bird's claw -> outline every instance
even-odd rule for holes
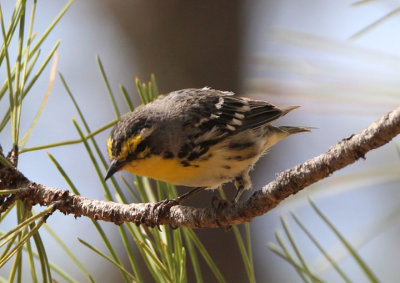
[[[167,215],[171,208],[172,207],[176,205],[179,205],[179,200],[175,199],[171,200],[168,199],[161,201],[154,204],[152,211],[152,218],[153,220],[150,226],[152,227],[157,226],[157,228],[161,231],[160,227],[160,223],[161,219]],[[176,227],[171,227],[174,228],[178,228]]]
[[[214,209],[215,215],[216,215],[216,219],[215,220],[219,228],[220,228],[225,231],[227,231],[231,230],[232,226],[230,225],[226,225],[224,226],[220,224],[219,217],[220,213],[227,207],[232,205],[232,203],[225,200],[221,199],[214,195],[211,201],[211,204]]]

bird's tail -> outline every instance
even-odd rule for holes
[[[300,107],[302,106],[283,106],[285,107],[280,107],[278,108],[282,111],[282,115],[280,116],[283,116],[295,109],[299,108]]]
[[[272,146],[279,141],[291,135],[292,134],[304,132],[311,132],[311,129],[313,129],[313,127],[303,127],[283,126],[275,126],[269,125],[267,126],[268,136],[267,142],[265,145],[264,151],[271,147]]]
[[[304,132],[311,132],[312,129],[317,129],[314,127],[302,127],[284,126],[279,126],[275,128],[277,128],[284,133],[287,133],[289,135]]]

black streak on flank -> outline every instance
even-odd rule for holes
[[[238,161],[243,160],[244,160],[243,157],[244,156],[238,155],[236,156],[229,156],[224,159],[229,160],[240,160]]]
[[[209,153],[209,154],[205,156],[200,158],[200,161],[207,161],[208,160],[213,156],[212,153]]]
[[[242,150],[253,146],[254,144],[253,142],[237,143],[235,143],[233,142],[229,144],[229,148],[231,149],[238,150]]]
[[[198,143],[199,146],[203,148],[207,148],[208,151],[208,147],[214,145],[218,143],[221,139],[215,139],[213,140],[209,140]]]
[[[180,162],[182,163],[181,164],[185,167],[191,166],[190,165],[190,163],[188,161],[184,160]]]
[[[239,155],[226,157],[225,159],[228,160],[245,161],[244,160],[250,159],[256,156],[256,154],[252,154],[254,153],[246,155],[245,156]]]
[[[171,151],[167,151],[163,153],[163,158],[166,159],[170,159],[174,158],[174,155]]]
[[[184,144],[181,148],[178,154],[178,157],[181,158],[185,157],[188,154],[191,147],[192,146],[187,145],[189,144]]]
[[[199,153],[194,151],[195,152],[193,152],[189,155],[187,159],[190,161],[194,161],[193,160],[198,158],[200,154]]]
[[[224,165],[221,167],[228,170],[231,169],[231,166],[227,165]]]
[[[209,149],[209,147],[203,147],[205,148],[200,148],[202,149],[198,152],[195,151],[191,152],[187,159],[190,161],[192,161],[199,158],[201,156],[206,153]]]
[[[241,161],[246,159],[246,158],[240,155],[236,156],[232,158],[238,161]]]

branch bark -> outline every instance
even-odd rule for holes
[[[212,208],[199,208],[177,205],[172,207],[161,215],[157,214],[157,205],[150,203],[141,203],[123,204],[105,201],[93,200],[72,193],[67,190],[37,184],[29,180],[20,172],[13,168],[0,167],[0,190],[11,189],[19,189],[19,193],[0,199],[0,213],[6,209],[11,203],[17,199],[23,200],[29,206],[37,205],[46,206],[57,202],[56,209],[65,214],[72,214],[76,217],[85,216],[95,220],[100,220],[113,222],[119,225],[126,221],[151,226],[166,224],[170,224],[177,227],[183,227],[197,228],[227,226],[251,221],[254,217],[262,215],[274,208],[283,200],[312,184],[328,176],[334,172],[364,157],[366,153],[387,143],[400,133],[400,106],[393,111],[385,115],[358,134],[349,136],[330,148],[327,152],[283,172],[277,175],[276,180],[270,183],[254,193],[248,200],[235,205],[228,205],[217,211]]]

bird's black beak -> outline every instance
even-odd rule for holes
[[[113,159],[110,164],[108,169],[104,178],[105,181],[110,178],[113,174],[120,170],[124,164],[124,163],[116,159]]]

